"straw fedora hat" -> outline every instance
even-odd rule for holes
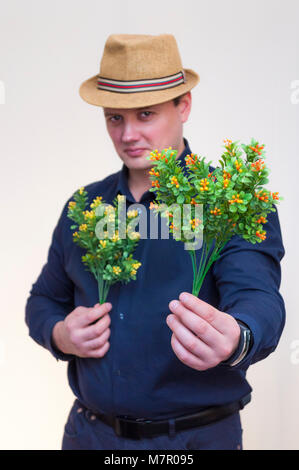
[[[120,108],[135,108],[153,105],[168,101],[191,90],[199,81],[199,75],[192,70],[183,68],[175,37],[170,34],[152,35],[114,34],[109,36],[106,41],[100,65],[100,72],[82,83],[79,90],[80,97],[90,104],[103,107]]]

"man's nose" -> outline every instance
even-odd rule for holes
[[[134,141],[138,141],[140,135],[137,126],[130,122],[128,122],[124,125],[122,135],[122,141],[127,143],[128,142]]]

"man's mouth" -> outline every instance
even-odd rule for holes
[[[128,155],[132,157],[136,157],[142,155],[146,149],[144,148],[127,148],[129,149],[125,149],[125,151]]]

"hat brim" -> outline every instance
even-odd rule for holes
[[[145,92],[127,93],[122,93],[112,92],[100,89],[97,88],[97,84],[98,74],[83,82],[79,89],[79,93],[82,99],[88,103],[97,106],[111,108],[135,108],[149,106],[165,102],[173,99],[189,91],[199,82],[200,78],[197,73],[190,69],[184,69],[185,77],[185,82],[175,87],[162,90],[149,91]]]

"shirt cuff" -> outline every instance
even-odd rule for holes
[[[55,346],[52,335],[53,329],[56,323],[62,320],[66,317],[55,316],[53,317],[52,317],[45,323],[43,332],[45,341],[45,346],[52,354],[56,359],[56,360],[69,361],[75,358],[76,356],[72,354],[66,354],[61,351]]]

